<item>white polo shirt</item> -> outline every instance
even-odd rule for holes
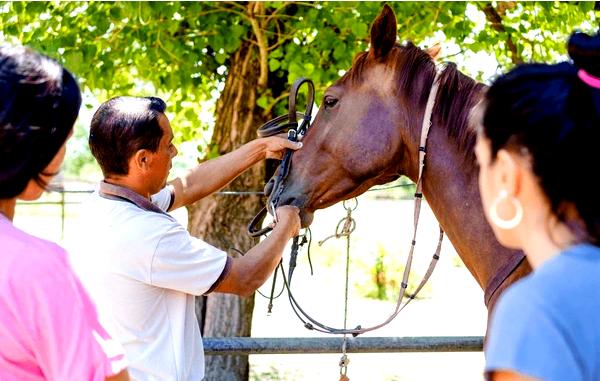
[[[168,214],[146,210],[132,202],[122,199],[107,199],[95,192],[85,204],[77,244],[72,251],[72,264],[97,306],[101,321],[111,335],[122,343],[130,363],[129,372],[133,380],[153,381],[158,380],[197,381],[204,377],[204,355],[200,332],[195,312],[194,296],[206,293],[224,275],[228,258],[226,253],[190,235],[187,230]],[[164,211],[168,209],[172,195],[170,189],[166,188],[151,198],[153,203]]]

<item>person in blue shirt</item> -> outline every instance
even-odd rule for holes
[[[496,80],[486,93],[479,114],[480,127],[475,150],[480,169],[479,180],[482,202],[488,219],[498,240],[505,246],[523,250],[534,271],[507,289],[494,309],[486,343],[486,377],[493,381],[520,380],[600,380],[600,183],[598,176],[600,169],[600,37],[575,32],[568,41],[568,51],[572,61],[552,65],[542,64],[521,65]]]

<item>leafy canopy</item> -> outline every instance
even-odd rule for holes
[[[322,91],[350,67],[355,54],[368,48],[369,25],[381,9],[381,2],[265,2],[263,15],[250,12],[251,3],[224,2],[0,2],[0,40],[28,45],[56,58],[77,75],[83,88],[102,100],[119,94],[142,95],[157,94],[167,100],[179,141],[197,138],[210,126],[199,117],[214,112],[211,108],[223,87],[232,56],[244,41],[266,49],[265,63],[269,78],[285,79],[288,84],[301,75],[309,77],[318,85],[317,101],[321,99]],[[564,56],[566,38],[576,28],[591,31],[596,29],[598,12],[594,10],[594,2],[495,2],[491,3],[459,2],[390,2],[397,15],[400,40],[413,40],[417,44],[438,42],[460,48],[448,58],[458,61],[465,72],[481,80],[483,73],[470,72],[465,57],[478,52],[488,52],[495,57],[502,71],[521,61],[554,61]],[[285,88],[271,88],[268,83],[259,93],[258,105],[268,115],[273,110],[280,113],[285,105]]]

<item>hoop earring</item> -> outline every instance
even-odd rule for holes
[[[514,228],[519,225],[523,217],[523,210],[522,206],[520,202],[517,198],[510,196],[506,190],[501,190],[499,194],[490,206],[489,211],[489,216],[491,221],[497,226],[502,229],[509,230]],[[498,213],[497,209],[500,203],[505,200],[509,200],[512,204],[516,210],[513,218],[507,220],[500,217]]]

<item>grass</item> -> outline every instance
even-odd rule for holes
[[[270,366],[270,368],[266,370],[257,370],[252,367],[251,366],[249,380],[252,381],[269,381],[292,380],[297,379],[300,377],[297,371],[292,372],[288,371],[282,371],[274,366]]]
[[[397,299],[401,281],[405,266],[406,255],[391,250],[381,243],[377,243],[377,247],[369,249],[365,254],[364,246],[370,246],[370,242],[366,243],[358,237],[353,237],[351,241],[350,268],[350,284],[359,296],[373,299],[393,301]],[[332,238],[320,246],[313,240],[311,251],[311,260],[314,267],[319,268],[336,269],[344,272],[346,260],[346,238],[336,239]],[[414,292],[424,275],[413,268],[410,273],[407,291],[410,295]],[[431,285],[426,284],[419,293],[416,299],[428,298],[431,294]],[[300,253],[298,261],[304,265],[308,265],[308,259],[305,251]]]

